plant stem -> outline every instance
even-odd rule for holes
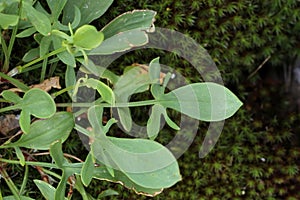
[[[3,67],[3,71],[6,72],[8,71],[9,67],[11,53],[13,48],[16,36],[18,29],[18,24],[14,26],[13,29],[10,39],[8,48],[7,49],[6,56]],[[19,18],[21,18],[22,8],[22,0],[21,0],[19,4],[19,8],[18,13]]]
[[[19,73],[23,71],[22,70],[41,61],[47,58],[58,54],[66,50],[66,48],[65,47],[61,47],[61,48],[55,50],[45,55],[30,62],[22,66],[18,66],[18,69]]]
[[[30,89],[28,86],[18,80],[11,77],[1,72],[0,73],[0,77],[1,77],[7,80],[12,84],[20,89],[25,92],[26,91]]]
[[[40,79],[40,83],[42,83],[44,81],[46,73],[47,66],[48,60],[48,58],[45,58],[43,61],[42,65],[42,69]]]
[[[41,67],[42,67],[42,63],[41,65],[40,63],[26,68],[24,70],[23,68],[21,72],[18,72],[17,70],[17,74],[25,73],[26,72],[37,69]],[[54,58],[50,60],[46,63],[49,64],[57,64],[57,63],[59,60],[59,58]],[[53,73],[52,71],[54,70],[50,70],[51,72],[49,76],[51,77]]]
[[[70,86],[68,87],[67,87],[59,91],[54,93],[50,96],[55,97],[56,97],[64,93],[73,89],[74,89],[74,86]]]
[[[81,195],[83,199],[84,200],[89,200],[89,199],[82,183],[81,180],[80,176],[76,175],[76,178],[75,187],[79,192]]]
[[[106,103],[99,103],[99,104],[95,102],[91,103],[57,103],[56,106],[59,107],[90,107],[94,105],[99,105],[103,107],[109,108],[114,107],[134,107],[143,106],[152,105],[158,102],[156,101],[158,100],[153,99],[155,100],[149,100],[134,102],[120,103],[116,103],[114,106],[110,104]]]
[[[62,177],[59,175],[50,170],[48,170],[44,168],[42,168],[42,171],[47,174],[56,178],[60,180]]]
[[[18,200],[21,200],[18,189],[17,188],[9,176],[4,168],[0,167],[0,172],[2,176],[7,184],[9,188],[13,194],[14,198]]]
[[[1,108],[0,109],[0,113],[3,112],[9,111],[12,110],[20,109],[20,106],[18,105],[14,105],[12,106]]]
[[[20,190],[20,195],[22,195],[25,189],[28,179],[28,175],[29,169],[28,165],[25,165],[25,169],[24,176]]]
[[[3,37],[2,32],[1,30],[1,35],[0,36],[1,42],[2,50],[4,54],[5,59],[5,63],[8,59],[9,61],[8,52],[8,48],[6,42]],[[4,65],[3,68],[1,71],[6,72],[5,69]]]
[[[54,164],[50,163],[40,162],[26,161],[25,163],[26,165],[35,166],[47,167],[52,168],[58,169],[59,167]],[[0,162],[8,163],[13,164],[20,164],[20,161],[16,160],[12,160],[1,158],[0,157]]]

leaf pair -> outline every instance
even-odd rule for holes
[[[102,126],[102,115],[103,109],[99,106],[93,106],[88,111],[88,118],[93,128],[92,132],[87,132],[86,135],[89,135],[91,143],[91,155],[88,156],[85,166],[87,162],[89,166],[83,167],[86,173],[82,175],[84,184],[88,184],[94,175],[91,171],[97,170],[93,166],[92,157],[89,156],[93,155],[98,161],[106,166],[105,171],[110,174],[98,174],[97,178],[103,179],[109,177],[111,181],[117,180],[126,182],[130,188],[134,185],[136,185],[140,192],[151,192],[150,196],[158,193],[164,188],[171,186],[181,179],[177,162],[175,158],[169,150],[162,145],[154,141],[143,139],[130,139],[110,137],[106,136],[109,128],[115,121],[112,119],[108,122],[106,126]]]
[[[19,120],[20,126],[21,128],[24,133],[29,133],[30,129],[31,118],[30,115],[31,115],[38,118],[48,118],[54,115],[56,111],[56,107],[54,101],[50,95],[46,92],[42,90],[37,88],[33,88],[25,92],[25,93],[22,99],[18,95],[11,91],[7,90],[2,92],[2,96],[7,100],[11,102],[15,103],[14,108],[17,109],[21,109],[20,118],[20,122]]]

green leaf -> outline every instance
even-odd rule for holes
[[[141,194],[149,196],[155,196],[161,193],[163,191],[162,187],[161,189],[157,189],[145,188],[135,183],[131,180],[123,173],[117,170],[115,170],[115,175],[114,177],[110,175],[110,174],[105,167],[106,166],[101,166],[94,169],[94,178],[102,180],[109,181],[116,183],[123,184],[121,185],[126,187],[126,188],[134,190],[137,194]]]
[[[49,52],[50,45],[52,40],[52,37],[48,36],[44,36],[41,41],[40,46],[40,57],[44,56],[45,55]]]
[[[74,5],[74,18],[70,26],[71,26],[72,29],[75,29],[79,25],[81,18],[81,13],[78,7]],[[70,24],[66,25],[61,24],[58,20],[54,25],[54,27],[60,29],[58,30],[68,31],[70,30],[69,25]]]
[[[167,114],[166,109],[162,105],[156,104],[153,106],[152,107],[151,114],[147,123],[147,134],[150,139],[154,140],[158,134],[160,130],[161,118],[161,116],[163,116],[170,127],[176,130],[180,130],[180,128],[171,120]]]
[[[89,88],[91,88],[96,89],[101,96],[104,101],[112,105],[116,104],[115,103],[115,95],[111,88],[110,87],[99,80],[98,80],[91,78],[83,78],[82,81],[83,81],[82,84],[83,84]]]
[[[132,120],[130,111],[129,107],[119,107],[118,109],[117,107],[118,119],[118,123],[119,121],[125,131],[129,132],[131,130],[132,126]],[[118,103],[118,99],[117,97],[117,101]]]
[[[98,199],[109,196],[118,195],[120,194],[117,192],[117,191],[109,189],[108,189],[104,191],[99,194],[97,198]]]
[[[81,15],[81,20],[79,24],[79,26],[83,25],[84,24],[89,24],[89,23],[103,15],[112,3],[114,1],[112,0],[68,0],[65,6],[64,11],[63,20],[62,18],[63,24],[67,24],[72,21],[73,21],[74,17],[74,7],[76,6],[80,9]]]
[[[55,192],[55,198],[53,199],[57,200],[59,199],[63,199],[65,198],[65,194],[66,186],[68,182],[68,179],[71,174],[68,174],[63,170],[62,176],[58,185]]]
[[[17,156],[20,161],[21,166],[25,166],[25,158],[23,154],[23,153],[19,147],[14,147],[15,151]]]
[[[105,163],[104,164],[121,171],[126,174],[126,175],[130,180],[139,185],[146,188],[152,188],[157,189],[170,187],[180,180],[179,168],[176,159],[168,149],[162,145],[154,141],[142,139],[131,139],[108,137],[96,137],[94,142],[92,145],[92,149],[95,157],[102,162],[101,156],[105,155],[113,162]]]
[[[76,67],[76,61],[74,55],[73,55],[66,50],[67,51],[62,52],[58,54],[57,55],[57,56],[61,61],[67,65],[74,67]],[[58,49],[62,47],[62,42],[63,40],[61,38],[53,36],[52,39],[53,37],[53,44],[55,49]]]
[[[46,92],[38,88],[34,88],[29,90],[24,94],[22,101],[19,103],[22,110],[21,112],[20,119],[20,126],[22,130],[25,134],[29,132],[30,124],[30,115],[32,115],[39,118],[48,118],[55,114],[56,110],[55,102],[54,101],[50,95]]]
[[[150,79],[147,73],[143,73],[143,69],[139,67],[134,67],[126,71],[121,77],[120,75],[119,81],[115,84],[114,89],[115,94],[122,100],[125,102],[128,102],[129,98],[132,94],[138,93],[146,91],[149,87],[149,85],[153,83]]]
[[[22,59],[22,61],[27,62],[29,62],[39,57],[40,52],[40,48],[33,48],[31,49],[27,52],[25,54]]]
[[[50,145],[50,154],[55,163],[59,168],[63,170],[62,176],[60,181],[55,192],[55,198],[53,199],[64,199],[65,197],[65,191],[68,178],[71,174],[66,172],[65,165],[67,165],[68,162],[67,161],[63,154],[61,141],[57,140],[55,142]]]
[[[127,12],[117,17],[105,26],[102,30],[104,34],[105,38],[109,38],[119,33],[124,32],[135,29],[136,30],[145,31],[149,31],[149,29],[153,26],[154,18],[156,14],[156,12],[155,11],[147,10],[135,10],[131,12]]]
[[[94,170],[94,166],[93,157],[91,153],[90,152],[86,158],[85,163],[83,165],[81,172],[81,179],[83,184],[87,187],[90,183],[93,177]]]
[[[157,59],[154,59],[150,62],[149,67],[149,73],[150,79],[157,82],[158,84],[160,79],[161,66],[160,68],[159,58],[155,58]]]
[[[103,107],[98,105],[99,106],[95,105],[95,106],[90,107],[88,111],[88,119],[93,128],[97,130],[97,134],[105,135],[109,130],[112,124],[116,122],[114,118],[110,119],[105,126],[102,125],[103,109]],[[90,135],[89,133],[88,135]],[[93,134],[94,136],[94,133]]]
[[[127,103],[129,100],[130,96],[136,93],[138,93],[146,91],[151,83],[153,83],[150,79],[149,75],[146,73],[142,73],[142,69],[138,67],[134,67],[126,71],[121,77],[120,75],[119,81],[115,84],[114,88],[114,92],[116,96],[116,103]],[[117,109],[119,120],[123,127],[126,131],[130,131],[132,125],[132,121],[130,111],[128,107],[119,107]]]
[[[20,89],[25,92],[26,90],[27,92],[30,88],[26,85],[18,80],[7,75],[1,72],[0,73],[0,77],[1,77],[7,80],[12,84]]]
[[[3,200],[15,200],[16,199],[15,196],[7,196],[3,197]],[[36,200],[29,197],[24,196],[20,196],[20,199],[23,200]]]
[[[153,106],[152,107],[151,114],[148,120],[147,125],[147,134],[150,139],[154,140],[157,136],[160,130],[161,120],[162,110],[161,108],[162,106],[158,104],[157,104]]]
[[[76,76],[74,67],[67,65],[67,69],[65,75],[65,83],[67,88],[73,86],[75,86],[76,82]],[[73,94],[73,88],[72,90],[68,90],[68,93],[71,98],[72,98]]]
[[[32,35],[36,32],[36,28],[35,27],[32,27],[28,28],[24,30],[16,35],[17,38],[24,38]]]
[[[16,26],[19,20],[19,16],[15,15],[7,14],[0,13],[0,26],[2,29],[6,29],[10,26]]]
[[[17,95],[17,94],[13,92],[8,90],[4,90],[1,94],[5,100],[6,99],[8,101],[12,102],[16,104],[22,101],[22,98]]]
[[[23,8],[29,20],[39,33],[40,33],[45,36],[47,36],[51,31],[51,23],[49,18],[43,13],[39,11],[32,7],[31,3],[25,1],[24,3],[23,1],[24,8]]]
[[[76,31],[73,37],[73,42],[75,46],[80,47],[84,49],[90,50],[94,48],[95,48],[101,44],[104,38],[104,36],[102,32],[98,32],[96,28],[94,26],[90,25],[84,25],[79,28]]]
[[[132,49],[132,48],[142,46],[148,43],[148,36],[144,31],[136,30],[129,30],[131,31],[126,31],[113,36],[109,38],[104,40],[99,46],[89,52],[88,51],[88,55],[109,55],[114,53],[121,52]]]
[[[8,144],[7,146],[12,147],[23,147],[42,150],[46,150],[50,148],[50,145],[55,141],[60,139],[63,143],[67,139],[70,133],[74,126],[73,114],[66,112],[59,112],[50,118],[45,120],[40,120],[35,122],[31,124],[30,130],[28,134],[23,134],[19,140],[13,143]]]
[[[53,19],[53,20],[57,20],[62,12],[64,7],[67,2],[67,0],[47,0],[47,3],[51,11],[51,15]]]
[[[53,142],[50,146],[50,154],[54,161],[57,166],[62,169],[64,164],[68,162],[67,161],[64,156],[62,150],[62,145],[61,141],[57,140]]]
[[[26,110],[22,110],[20,114],[19,122],[21,130],[25,133],[28,133],[30,129],[30,125],[31,121],[30,112],[29,112]]]
[[[103,67],[96,65],[95,64],[92,60],[89,59],[88,62],[86,62],[82,59],[78,58],[80,59],[77,59],[89,72],[86,73],[93,73],[93,74],[102,78],[104,78],[108,80],[113,84],[117,83],[119,77],[111,71]]]
[[[161,105],[162,105],[166,108],[170,108],[178,111],[191,117],[199,120],[208,121],[218,121],[223,120],[230,117],[241,107],[242,103],[230,90],[225,87],[215,83],[207,82],[205,83],[196,83],[184,86],[176,89],[166,94],[159,96],[157,99]]]
[[[33,180],[36,185],[44,197],[48,200],[55,200],[55,193],[56,189],[51,185],[45,182],[46,181],[37,180]]]
[[[63,171],[62,174],[61,180],[60,181],[55,192],[55,195],[54,199],[64,199],[65,194],[66,186],[68,182],[68,178],[72,175],[76,173],[77,174],[79,174],[83,166],[82,163],[69,163],[66,158],[65,159],[63,154],[62,147],[62,143],[60,140],[56,140],[55,142],[51,144],[50,149],[50,154],[53,159],[54,160],[56,165]]]

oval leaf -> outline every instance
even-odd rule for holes
[[[123,32],[135,29],[140,30],[148,30],[153,26],[154,18],[156,14],[156,12],[151,10],[135,10],[131,12],[127,12],[117,17],[103,28],[102,30],[105,36],[105,38],[109,38],[121,32]]]
[[[41,118],[48,118],[52,116],[56,111],[56,108],[55,103],[51,96],[46,92],[38,88],[33,88],[28,91],[24,94],[22,104],[21,102],[22,109],[36,117]]]
[[[44,181],[38,180],[34,180],[34,182],[39,189],[42,194],[46,199],[51,200],[55,200],[55,188],[51,185],[47,183]]]
[[[31,3],[25,1],[23,4],[24,6],[24,10],[29,20],[39,33],[40,33],[45,36],[48,35],[51,31],[51,23],[49,18],[43,13],[38,11],[34,8],[32,7]]]
[[[15,15],[7,14],[0,13],[0,27],[3,29],[7,29],[9,26],[13,26],[17,25],[17,24],[19,20],[19,16]]]
[[[184,86],[176,89],[166,94],[162,95],[157,98],[160,104],[167,108],[171,108],[189,116],[196,119],[206,121],[218,121],[223,120],[232,116],[242,105],[242,103],[230,90],[223,86],[215,83],[209,82],[204,83],[196,83]]]
[[[18,103],[22,101],[22,98],[20,97],[15,93],[11,91],[7,90],[6,90],[1,93],[1,94],[5,100],[15,103]]]
[[[132,48],[142,46],[148,43],[148,36],[144,31],[136,30],[129,30],[131,31],[126,31],[113,36],[109,38],[104,40],[99,46],[88,53],[88,55],[110,55],[114,53],[121,52],[132,49]]]
[[[178,164],[175,157],[173,155],[166,147],[154,141],[143,139],[131,139],[108,137],[96,137],[91,149],[92,149],[95,157],[106,165],[108,165],[114,169],[122,171],[130,180],[139,185],[146,188],[152,188],[157,189],[169,187],[173,185],[181,179]],[[110,158],[112,162],[106,163],[104,162],[108,160],[102,160],[103,156]]]
[[[68,0],[64,8],[64,14],[62,20],[64,24],[67,24],[74,19],[74,12],[75,6],[79,8],[81,13],[81,18],[80,25],[87,24],[98,18],[104,14],[111,4],[112,4],[113,0]]]
[[[81,173],[81,179],[83,184],[87,187],[90,183],[93,177],[94,171],[94,165],[93,158],[91,153],[89,153],[88,156],[87,156],[82,168]]]
[[[83,26],[77,29],[73,37],[73,41],[75,46],[85,49],[89,50],[95,48],[101,44],[104,38],[104,36],[102,32],[98,32],[96,28],[94,26],[90,25],[83,25]]]
[[[60,139],[63,143],[67,139],[70,133],[74,126],[73,114],[66,112],[59,112],[50,118],[45,120],[36,121],[31,125],[30,130],[28,134],[23,134],[19,140],[14,143],[10,143],[8,146],[14,147],[14,146],[30,148],[42,150],[46,150],[50,148],[50,145],[55,141]]]
[[[131,180],[123,173],[117,170],[115,170],[114,177],[110,175],[110,174],[106,168],[106,167],[102,165],[103,166],[97,167],[95,168],[93,177],[97,179],[108,181],[121,184],[127,188],[130,189],[134,190],[135,193],[153,197],[161,193],[164,190],[161,188],[159,189],[145,188],[135,183]]]

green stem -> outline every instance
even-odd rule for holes
[[[5,59],[5,64],[8,59],[9,61],[8,52],[8,48],[6,44],[6,42],[3,37],[2,32],[1,30],[1,37],[0,35],[1,41],[2,51],[3,51]],[[1,71],[6,72],[5,69],[4,65],[3,68]]]
[[[54,93],[50,96],[55,97],[56,97],[66,92],[74,89],[74,86],[71,86],[67,87],[59,91]]]
[[[21,198],[19,194],[19,192],[17,188],[7,173],[5,169],[0,167],[0,172],[2,176],[7,184],[9,188],[13,194],[14,198],[17,200],[21,200]]]
[[[0,108],[0,113],[3,112],[14,110],[20,109],[20,105],[15,105],[11,106],[2,108]]]
[[[3,200],[1,189],[0,187],[0,200]]]
[[[81,180],[80,176],[76,175],[76,178],[75,187],[79,192],[81,195],[83,199],[84,200],[89,200],[89,199],[82,183]]]
[[[12,84],[20,89],[25,92],[26,91],[30,89],[28,86],[18,80],[11,77],[1,72],[0,73],[0,77],[1,77],[7,80]]]
[[[28,165],[25,165],[25,169],[24,176],[20,190],[20,194],[21,196],[24,192],[26,185],[28,181],[28,175],[29,169]]]
[[[4,99],[0,98],[0,103],[9,103],[11,102]]]
[[[25,68],[27,69],[22,69],[22,72],[18,72],[18,74],[24,73],[29,71],[37,69],[43,66],[41,65],[43,64],[37,64],[32,66]],[[48,64],[57,63],[59,60],[59,58],[54,58],[50,60],[49,59]],[[49,76],[51,77],[52,75],[50,74]]]
[[[58,169],[59,167],[54,164],[50,163],[40,162],[26,161],[25,164],[27,165],[34,166],[38,166],[52,168]],[[0,157],[0,162],[14,164],[20,164],[20,161],[16,160],[12,160],[1,158]],[[1,146],[0,146],[1,148],[3,147]]]
[[[42,83],[44,81],[46,73],[47,66],[48,58],[45,58],[43,61],[42,65],[42,69],[40,79],[40,83]]]
[[[156,101],[158,100],[153,99],[155,100],[148,100],[135,102],[121,103],[116,103],[114,106],[110,104],[106,103],[102,103],[98,104],[94,102],[92,103],[57,103],[56,106],[59,107],[90,107],[94,105],[99,105],[103,107],[109,108],[114,107],[134,107],[143,106],[152,105],[158,102]]]
[[[66,48],[65,47],[61,47],[61,48],[55,50],[45,55],[30,62],[22,66],[19,66],[18,69],[19,73],[23,71],[22,70],[41,61],[47,58],[58,54],[66,50]]]
[[[11,53],[14,45],[16,36],[18,29],[18,24],[14,26],[13,29],[10,39],[9,45],[7,49],[7,54],[3,67],[3,71],[6,72],[8,71],[9,67]],[[19,18],[21,18],[22,8],[22,0],[21,0],[19,5],[19,9],[18,12]]]
[[[56,178],[60,180],[61,178],[61,176],[57,174],[50,170],[48,170],[44,168],[42,168],[42,171],[47,174]]]

